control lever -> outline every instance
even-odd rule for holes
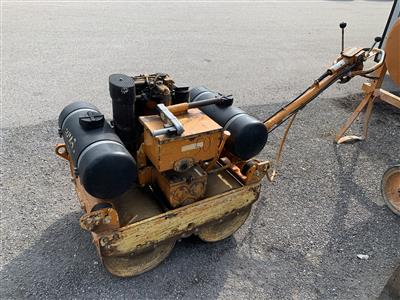
[[[382,38],[378,36],[376,37],[375,37],[373,45],[371,47],[365,55],[364,57],[364,61],[368,59],[370,53],[374,48],[377,43],[381,42]]]
[[[157,136],[165,134],[169,135],[174,134],[180,135],[185,131],[182,124],[175,115],[177,115],[186,111],[191,108],[195,108],[215,104],[220,105],[224,105],[228,106],[232,104],[233,100],[232,95],[227,95],[229,96],[224,96],[186,103],[182,103],[166,107],[164,104],[157,104],[157,110],[159,111],[160,117],[165,124],[165,128],[159,129],[151,132],[153,136]]]
[[[184,131],[183,125],[182,124],[170,110],[163,104],[157,104],[157,109],[163,122],[165,122],[167,127],[153,131],[151,135],[156,136],[166,134],[172,134],[176,133],[177,135],[181,135]]]
[[[342,45],[341,50],[341,54],[343,54],[344,48],[344,29],[346,28],[347,24],[348,23],[342,22],[339,25],[339,26],[341,29],[342,35],[341,39]]]

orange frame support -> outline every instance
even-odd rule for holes
[[[368,134],[368,126],[374,103],[377,98],[400,109],[400,98],[392,93],[381,88],[386,72],[389,71],[391,77],[395,83],[399,84],[400,72],[400,66],[398,62],[400,39],[400,18],[395,24],[389,34],[389,37],[386,46],[386,53],[387,55],[383,66],[375,72],[376,78],[372,82],[363,84],[362,88],[365,94],[363,99],[351,115],[338,131],[335,139],[338,144],[350,141],[366,139]],[[363,127],[363,136],[343,136],[364,109],[366,108]]]

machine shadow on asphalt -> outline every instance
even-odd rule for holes
[[[64,295],[71,295],[78,296],[83,291],[97,295],[126,288],[134,290],[135,294],[152,298],[161,296],[159,291],[167,291],[166,297],[173,295],[183,297],[187,288],[205,281],[212,286],[212,290],[207,291],[217,297],[224,284],[227,270],[230,266],[225,263],[236,255],[237,244],[235,238],[231,237],[219,243],[207,244],[194,237],[187,238],[178,243],[168,258],[157,268],[134,278],[115,278],[102,267],[87,232],[81,230],[77,221],[81,217],[81,212],[73,212],[64,216],[49,226],[32,246],[25,250],[5,266],[1,272],[1,278],[5,278],[3,284],[9,287],[8,291],[1,297],[10,298],[23,298],[29,295],[35,298],[42,296],[58,298]],[[192,256],[203,256],[201,260],[208,261],[203,265],[192,264]],[[69,233],[65,234],[64,229],[69,227]]]

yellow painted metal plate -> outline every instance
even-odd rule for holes
[[[135,251],[139,251],[159,244],[166,240],[174,239],[190,235],[198,229],[209,223],[224,219],[231,215],[251,206],[251,204],[257,200],[260,190],[260,183],[251,186],[247,186],[205,199],[164,213],[126,226],[112,232],[112,234],[104,235],[100,240],[100,253],[104,256],[123,256]]]

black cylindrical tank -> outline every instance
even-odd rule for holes
[[[82,101],[78,101],[66,106],[60,114],[58,121],[60,130],[60,134],[64,139],[68,152],[72,159],[75,175],[79,175],[80,180],[87,192],[95,197],[103,199],[112,199],[122,194],[130,188],[135,182],[137,174],[136,162],[104,117],[94,105]]]
[[[201,110],[226,130],[228,130],[231,134],[226,143],[225,147],[230,152],[241,159],[246,160],[251,158],[258,154],[263,148],[267,142],[268,134],[267,130],[264,124],[240,109],[231,105],[230,106],[218,105],[217,104],[200,107]],[[220,94],[209,90],[205,87],[196,87],[191,89],[190,94],[190,102],[213,98],[221,96]]]
[[[121,74],[113,74],[109,76],[109,91],[112,99],[113,119],[115,131],[121,139],[123,143],[131,153],[136,153],[135,113],[135,97],[136,97],[134,80],[129,76]]]

